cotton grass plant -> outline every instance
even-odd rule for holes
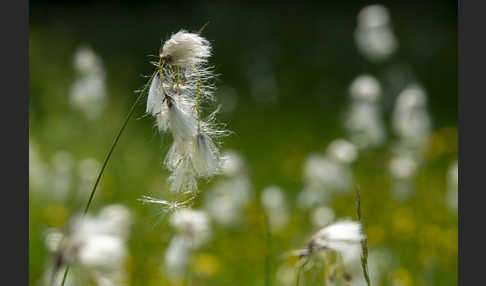
[[[81,216],[82,220],[87,214],[104,171],[118,142],[135,110],[137,105],[148,92],[146,107],[146,112],[154,117],[158,130],[162,133],[171,133],[174,141],[163,164],[171,173],[168,179],[170,186],[170,190],[176,194],[176,201],[170,201],[144,196],[138,200],[144,203],[158,204],[166,211],[173,211],[189,205],[198,193],[197,179],[207,179],[221,172],[221,160],[219,152],[220,139],[229,133],[223,129],[224,125],[215,122],[215,116],[218,110],[214,111],[205,117],[202,110],[205,103],[216,100],[213,94],[215,88],[211,81],[216,77],[208,63],[208,59],[211,54],[211,44],[200,35],[205,26],[198,32],[193,33],[182,30],[174,34],[162,44],[159,55],[159,60],[153,63],[156,68],[143,88],[138,94],[111,146],[92,189],[87,203]],[[65,285],[69,270],[70,261],[62,261],[62,266],[66,266],[62,280],[61,285]],[[185,195],[185,201],[178,201],[177,197]],[[65,254],[61,248],[60,258]]]

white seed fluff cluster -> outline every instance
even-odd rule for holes
[[[359,149],[365,149],[378,146],[384,142],[386,138],[385,128],[381,116],[381,110],[379,105],[382,94],[382,90],[380,82],[373,76],[365,74],[357,77],[351,84],[349,91],[351,99],[351,105],[346,116],[345,123],[345,127],[352,141],[356,144]]]
[[[104,69],[101,58],[89,47],[82,46],[78,48],[74,57],[74,67],[78,75],[70,90],[69,99],[71,105],[75,108],[82,112],[85,117],[91,120],[98,118],[101,114],[107,103],[106,80],[105,70]]]
[[[284,191],[279,187],[274,185],[270,185],[262,190],[261,199],[262,204],[267,214],[272,232],[278,232],[284,229],[287,225],[289,218],[289,213],[285,199]]]
[[[321,252],[325,255],[330,252],[337,254],[339,258],[330,265],[331,269],[341,269],[338,272],[346,274],[344,279],[348,280],[352,277],[345,277],[355,273],[357,268],[359,270],[361,253],[362,253],[361,243],[365,238],[360,221],[359,222],[348,220],[341,220],[323,228],[313,235],[310,241],[305,249],[301,251],[300,256],[305,257],[315,253]],[[334,276],[332,273],[330,275]]]
[[[171,227],[175,230],[176,234],[171,240],[165,255],[164,270],[169,279],[174,280],[181,277],[186,273],[188,261],[190,257],[191,252],[202,246],[210,237],[210,227],[209,218],[205,212],[203,211],[185,208],[176,211],[171,216],[169,220]]]
[[[215,88],[210,82],[215,77],[211,69],[207,64],[211,51],[210,43],[197,33],[192,33],[182,30],[172,35],[162,46],[156,72],[150,85],[147,99],[146,112],[155,118],[159,132],[172,134],[173,143],[168,152],[164,161],[164,165],[171,173],[168,179],[172,192],[194,195],[198,191],[197,178],[209,178],[221,172],[221,162],[219,150],[219,139],[229,133],[222,129],[224,125],[215,123],[215,115],[218,109],[203,119],[202,112],[203,104],[214,100],[213,92]],[[157,199],[146,197],[141,200],[150,203],[157,203]]]
[[[398,201],[403,201],[409,198],[414,189],[413,184],[413,179],[418,171],[421,164],[424,159],[424,154],[427,149],[432,126],[430,116],[427,109],[427,95],[424,89],[419,84],[411,83],[406,86],[399,94],[396,100],[392,116],[392,126],[394,131],[397,136],[397,141],[393,149],[393,154],[389,164],[389,169],[393,179],[392,190],[392,198]]]
[[[347,194],[352,188],[352,184],[354,180],[351,167],[353,162],[357,159],[358,155],[357,147],[352,143],[344,139],[335,139],[328,146],[325,154],[317,153],[313,153],[308,156],[304,162],[303,171],[304,187],[299,194],[297,200],[298,206],[302,209],[307,209],[318,206],[322,204],[330,205],[332,199],[334,195],[338,195]]]
[[[245,206],[250,202],[253,194],[252,185],[247,169],[246,163],[243,158],[238,152],[231,150],[226,150],[222,155],[222,176],[218,178],[205,194],[204,201],[204,208],[211,217],[214,222],[224,227],[233,227],[239,225],[242,221]]]
[[[49,250],[58,255],[51,265],[45,273],[46,285],[60,285],[60,280],[63,275],[63,267],[68,264],[72,266],[73,272],[69,277],[70,284],[81,285],[85,285],[86,278],[93,279],[97,285],[125,285],[126,272],[124,265],[127,253],[127,248],[126,244],[128,239],[131,221],[131,213],[126,207],[116,204],[104,207],[97,216],[86,215],[85,217],[77,216],[70,222],[67,234],[64,234],[59,231],[54,229],[47,232],[45,242]],[[57,280],[56,284],[51,283]]]
[[[394,53],[398,46],[397,40],[391,27],[389,13],[386,7],[379,5],[370,5],[363,8],[358,15],[358,24],[355,31],[355,40],[360,52],[369,60],[373,62],[377,62],[385,60],[391,56]]]

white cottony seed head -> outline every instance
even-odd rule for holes
[[[171,38],[164,43],[160,56],[168,61],[172,65],[183,67],[190,67],[201,63],[205,63],[211,54],[211,47],[209,42],[198,34],[187,32],[182,30],[172,35]]]
[[[195,149],[193,155],[193,166],[197,174],[202,177],[208,177],[219,173],[221,168],[220,164],[218,151],[216,147],[209,136],[200,133],[195,136],[194,145]]]
[[[308,251],[311,252],[320,250],[331,249],[341,254],[345,260],[353,259],[359,257],[361,249],[360,244],[365,237],[363,233],[361,223],[348,220],[343,220],[330,225],[318,231],[312,238],[308,246]]]

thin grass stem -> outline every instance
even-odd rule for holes
[[[362,263],[363,274],[368,286],[371,286],[368,269],[368,252],[367,239],[365,235],[365,237],[361,242],[362,250],[361,265]],[[357,204],[357,215],[358,219],[360,222],[364,232],[364,226],[361,213],[361,205],[360,190],[359,186],[356,186],[357,198],[356,202]]]
[[[270,272],[271,271],[270,267],[271,267],[270,262],[272,250],[271,249],[271,235],[269,219],[264,209],[263,210],[264,217],[265,231],[265,236],[267,248],[267,251],[265,259],[265,284],[266,286],[270,286],[271,285]]]
[[[93,199],[99,183],[106,167],[117,144],[129,121],[133,114],[135,110],[137,105],[150,85],[150,84],[157,72],[154,72],[144,87],[142,91],[141,91],[132,105],[125,119],[125,120],[117,134],[114,140],[106,157],[93,187],[86,205],[83,212],[83,218],[87,213],[88,211]],[[60,286],[64,286],[67,276],[69,271],[70,265],[68,264],[64,273],[62,282]]]

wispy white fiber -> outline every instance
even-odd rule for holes
[[[192,33],[182,30],[172,35],[164,44],[160,56],[167,59],[170,64],[182,67],[189,67],[206,62],[208,57],[211,55],[211,47],[208,41],[196,33]]]

